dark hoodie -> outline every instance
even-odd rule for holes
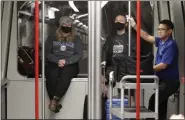
[[[73,64],[78,62],[78,61],[82,59],[83,55],[83,46],[81,41],[78,35],[77,37],[76,35],[75,40],[67,42],[68,41],[60,41],[56,40],[56,37],[50,36],[49,36],[46,41],[45,44],[45,52],[46,60],[50,62],[54,62],[54,63],[58,64],[58,61],[61,59],[65,59],[66,61],[65,60],[65,65],[69,64]]]

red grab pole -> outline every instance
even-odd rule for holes
[[[38,120],[39,118],[39,79],[38,81],[39,77],[39,68],[38,70],[39,62],[39,58],[38,60],[39,56],[39,43],[38,45],[39,41],[39,5],[38,0],[35,0],[35,119]]]
[[[136,64],[137,68],[136,66],[137,75],[137,79],[136,94],[136,119],[139,120],[140,116],[140,0],[137,0],[137,43],[136,41],[137,47],[137,54],[136,52],[137,56],[137,60]]]

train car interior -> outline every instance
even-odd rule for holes
[[[137,16],[136,1],[98,1],[101,3],[100,14],[97,10],[89,8],[94,1],[39,1],[39,94],[39,118],[50,119],[83,119],[84,105],[85,96],[89,93],[89,84],[88,80],[91,75],[97,75],[96,73],[90,70],[101,71],[101,66],[97,68],[95,66],[100,65],[103,60],[102,52],[104,43],[106,42],[108,36],[114,36],[116,31],[113,25],[116,16],[119,14],[131,15],[136,20]],[[35,118],[35,68],[34,64],[35,52],[35,1],[19,1],[1,1],[1,72],[1,119],[31,119]],[[53,113],[48,108],[49,98],[43,83],[43,74],[42,76],[43,64],[43,46],[45,41],[50,35],[54,35],[59,25],[59,21],[62,16],[68,16],[74,20],[75,31],[83,44],[83,57],[79,63],[79,67],[80,71],[76,78],[73,78],[69,88],[61,101],[63,106],[59,113]],[[178,91],[169,98],[167,116],[169,118],[174,114],[181,114],[185,115],[184,107],[185,105],[185,85],[184,78],[185,66],[184,61],[185,22],[185,1],[176,0],[172,1],[141,1],[140,7],[141,9],[141,28],[152,35],[158,35],[156,30],[160,21],[164,19],[169,19],[174,23],[175,29],[174,27],[173,37],[176,41],[179,49],[179,65],[180,87]],[[155,59],[156,47],[141,39],[141,48],[144,54],[153,53]],[[144,90],[142,95],[144,106],[148,106],[149,99],[154,90]],[[92,61],[95,64],[99,59],[99,63],[96,65],[88,62]],[[90,52],[93,43],[95,50]],[[26,56],[30,56],[24,59],[27,63],[23,64],[23,59]],[[131,34],[136,35],[136,32],[131,30]],[[100,48],[95,46],[100,42]],[[115,90],[113,94],[117,95],[118,94]],[[94,31],[99,29],[100,33]],[[95,28],[91,29],[94,23]],[[94,56],[96,52],[100,52]],[[90,17],[95,16],[95,19]],[[101,21],[98,23],[98,18]],[[94,79],[98,77],[91,77]],[[92,53],[91,56],[88,54]]]

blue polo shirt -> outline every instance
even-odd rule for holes
[[[155,44],[157,48],[158,46],[156,57],[155,65],[160,64],[158,63],[163,63],[168,65],[165,69],[159,72],[156,72],[156,75],[160,78],[158,79],[165,80],[179,80],[179,76],[178,61],[178,55],[179,57],[178,48],[176,42],[176,41],[171,38],[172,37],[168,38],[165,42],[161,42],[163,41],[159,39],[161,38],[156,37],[155,40]]]

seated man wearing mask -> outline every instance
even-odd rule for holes
[[[122,54],[126,56],[128,56],[128,51],[129,35],[127,29],[128,31],[128,23],[125,15],[117,15],[115,19],[113,28],[117,29],[116,30],[116,35],[115,35],[112,37],[109,36],[106,41],[103,47],[103,58],[106,62],[106,73],[105,75],[108,82],[109,79],[109,73],[114,70],[114,64],[112,58],[113,56],[118,54]],[[136,41],[135,36],[136,35],[132,34],[131,39],[131,55],[135,55],[136,45]],[[107,81],[106,84],[108,83]]]

